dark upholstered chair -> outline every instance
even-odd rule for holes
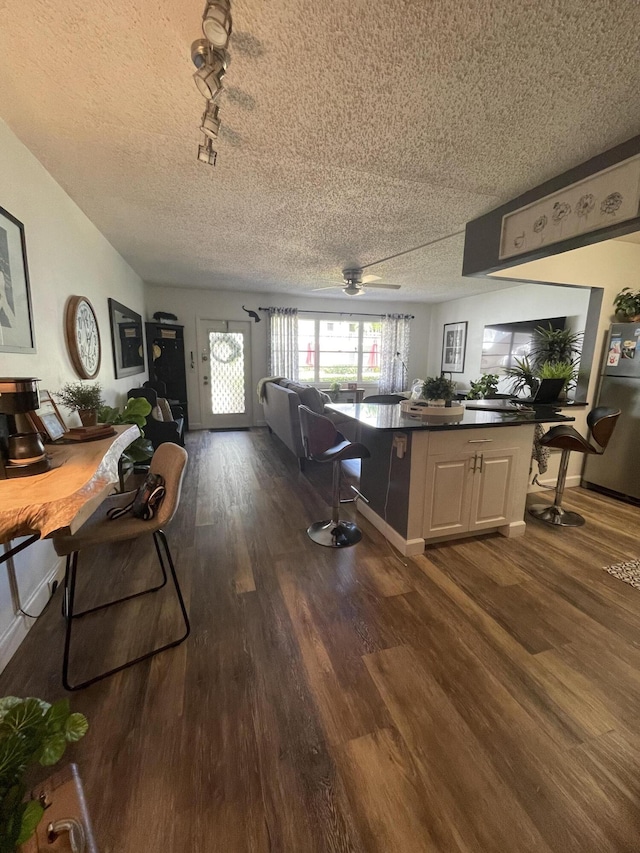
[[[153,411],[148,415],[144,430],[145,435],[151,442],[155,450],[164,442],[172,442],[184,447],[184,417],[180,416],[176,418],[174,409],[172,406],[173,421],[158,421],[153,416]],[[148,400],[154,411],[158,405],[158,394],[154,389],[143,387],[129,390],[128,397],[143,397]]]
[[[118,494],[106,499],[82,527],[74,534],[53,534],[52,541],[57,554],[66,557],[66,569],[64,587],[63,613],[67,620],[64,652],[62,681],[66,690],[79,690],[183,642],[190,633],[190,624],[167,540],[163,529],[172,519],[179,504],[182,482],[188,456],[184,449],[174,444],[164,443],[154,454],[151,464],[151,472],[162,475],[165,481],[166,493],[154,518],[149,520],[138,519],[129,514],[113,520],[108,517],[108,511],[113,508],[126,506],[133,499],[133,493]],[[69,662],[74,620],[109,607],[161,589],[167,582],[167,572],[160,545],[164,551],[183,619],[185,631],[181,637],[98,675],[76,684],[71,684],[69,680]],[[75,595],[79,553],[84,548],[137,538],[143,535],[152,535],[162,574],[161,582],[147,589],[80,612],[75,611]],[[104,572],[109,573],[109,565],[104,565]]]
[[[148,380],[143,383],[143,388],[148,388],[155,391],[158,398],[163,398],[167,399],[173,415],[176,420],[184,416],[184,409],[179,405],[179,401],[168,399],[166,383],[160,380]]]
[[[361,459],[370,457],[368,449],[360,443],[347,441],[329,418],[314,412],[304,405],[299,405],[299,413],[302,438],[307,458],[320,463],[333,462],[333,494],[331,519],[313,523],[307,530],[309,537],[316,543],[329,547],[340,548],[352,545],[360,541],[362,533],[354,523],[340,520],[339,509],[341,501],[340,495],[341,485],[341,461],[351,459]]]
[[[534,517],[553,525],[573,527],[584,525],[585,518],[575,512],[562,509],[562,502],[570,451],[586,454],[603,454],[609,442],[621,412],[616,409],[605,407],[597,407],[588,414],[587,421],[590,431],[590,436],[596,444],[584,437],[568,424],[560,424],[553,427],[541,437],[539,443],[543,446],[562,450],[553,505],[537,504],[530,507],[528,512]]]
[[[377,395],[372,395],[363,399],[363,403],[374,403],[390,405],[399,403],[407,399],[405,396],[397,394],[381,394]]]

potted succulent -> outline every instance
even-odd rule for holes
[[[98,409],[104,404],[102,397],[102,388],[100,383],[91,383],[75,382],[66,384],[55,395],[66,408],[78,411],[83,426],[93,426],[97,424]]]
[[[52,705],[37,698],[9,697],[0,698],[0,853],[13,853],[32,836],[45,810],[38,800],[24,800],[28,785],[26,777],[35,765],[52,766],[60,760],[68,743],[76,741],[84,736],[88,728],[87,720],[81,713],[71,713],[68,700],[64,699]]]
[[[498,392],[499,375],[490,373],[482,376],[477,380],[470,382],[470,391],[466,394],[467,399],[483,399],[496,397]]]
[[[616,312],[621,322],[636,322],[640,321],[640,290],[632,291],[629,287],[625,287],[615,297],[613,303]]]
[[[451,400],[456,396],[456,383],[442,375],[435,377],[429,377],[424,381],[422,389],[423,397],[433,405],[440,406],[451,405]]]

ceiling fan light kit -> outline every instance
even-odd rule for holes
[[[232,30],[232,21],[230,0],[207,0],[203,14],[202,28],[205,38],[194,41],[191,47],[191,59],[196,68],[193,78],[199,92],[208,102],[200,124],[200,129],[205,137],[204,143],[198,146],[198,160],[212,166],[216,163],[217,153],[212,146],[213,140],[218,138],[221,124],[218,105],[213,103],[223,90],[223,81],[230,59],[226,50]]]

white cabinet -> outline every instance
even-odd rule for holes
[[[453,537],[458,534],[467,534],[488,529],[497,529],[521,520],[523,511],[522,502],[513,498],[526,493],[527,469],[520,462],[523,451],[527,461],[530,454],[530,440],[523,443],[524,434],[520,428],[501,428],[488,430],[432,433],[426,460],[426,479],[422,535],[426,540]]]

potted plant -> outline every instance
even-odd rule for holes
[[[512,394],[516,395],[523,391],[528,391],[528,396],[534,396],[539,385],[539,380],[536,375],[535,369],[530,360],[528,355],[524,355],[521,359],[515,358],[512,366],[504,368],[504,376],[511,378],[511,386],[510,390]]]
[[[467,399],[483,399],[496,397],[498,392],[499,375],[490,373],[482,376],[477,380],[470,382],[470,391],[466,394]]]
[[[570,329],[555,329],[549,324],[548,328],[540,326],[535,329],[530,355],[531,362],[536,370],[546,362],[571,362],[581,353],[583,333],[575,333]]]
[[[640,290],[632,291],[629,287],[625,287],[615,297],[613,303],[616,312],[621,322],[636,322],[640,321]]]
[[[143,431],[148,416],[151,412],[152,408],[148,400],[143,397],[133,397],[128,399],[126,405],[122,410],[104,405],[99,410],[99,419],[101,423],[112,424],[135,424]],[[138,463],[143,463],[153,456],[153,447],[150,441],[143,434],[128,446],[122,455],[131,466]]]
[[[52,705],[36,698],[8,697],[0,698],[0,853],[12,853],[32,836],[45,810],[38,800],[25,800],[27,785],[26,777],[35,765],[52,766],[60,760],[65,751],[67,743],[76,741],[84,736],[88,728],[87,720],[82,714],[70,712],[69,701],[64,699]]]
[[[65,384],[61,390],[54,394],[66,408],[78,411],[83,426],[96,426],[98,410],[104,403],[102,396],[102,389],[100,383],[90,383],[77,382]]]
[[[576,372],[576,365],[574,361],[547,362],[542,364],[537,371],[537,376],[541,379],[564,379],[565,381],[560,397],[565,396],[568,387],[575,378]]]
[[[429,377],[424,381],[422,390],[423,397],[434,405],[438,405],[442,406],[451,404],[451,400],[456,396],[456,383],[448,379],[443,375],[436,377]]]

